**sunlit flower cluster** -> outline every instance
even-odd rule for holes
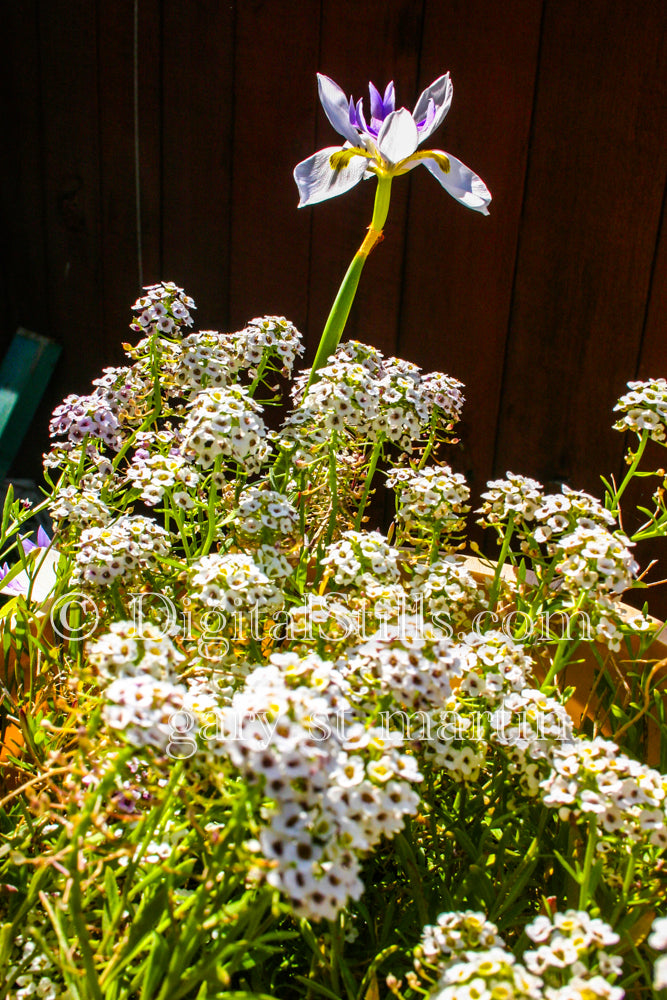
[[[259,471],[270,451],[266,438],[266,429],[260,413],[261,409],[243,386],[235,385],[225,389],[206,389],[198,393],[189,404],[189,412],[182,429],[184,455],[194,457],[196,463],[206,469],[211,467],[218,458],[232,460],[248,472]]]
[[[524,951],[523,962],[532,973],[543,978],[547,1000],[564,1000],[571,997],[589,998],[600,997],[606,1000],[622,1000],[625,991],[621,988],[613,985],[613,981],[621,974],[623,963],[621,958],[606,950],[619,942],[619,935],[603,920],[591,917],[584,911],[569,910],[555,913],[553,917],[539,916],[525,928],[526,934],[537,947]]]
[[[340,540],[329,545],[321,562],[327,569],[335,585],[352,585],[362,588],[367,579],[398,582],[401,574],[399,562],[400,554],[399,550],[392,546],[379,531],[363,532],[350,530],[342,533]]]
[[[66,522],[80,526],[92,524],[105,524],[111,519],[112,515],[108,507],[102,500],[98,491],[90,490],[83,490],[72,485],[61,487],[54,496],[54,500],[50,510],[51,517],[56,522]]]
[[[620,752],[616,743],[600,738],[589,740],[581,738],[552,747],[549,756],[549,772],[541,783],[543,803],[557,810],[563,819],[587,817],[597,822],[602,831],[635,841],[644,841],[661,848],[667,847],[667,818],[666,813],[667,777]]]
[[[257,374],[262,364],[266,365],[271,360],[276,362],[278,368],[283,375],[289,375],[292,371],[296,358],[305,352],[301,334],[294,325],[283,316],[267,316],[251,320],[243,330],[227,336],[225,346],[229,369],[232,373],[246,369],[253,377]]]
[[[298,514],[294,506],[286,496],[274,490],[249,487],[240,495],[235,526],[240,535],[254,538],[259,536],[274,539],[281,536],[289,536],[294,534],[298,526]]]
[[[570,910],[536,918],[524,931],[537,948],[525,950],[519,962],[499,935],[497,927],[481,913],[470,911],[441,913],[436,924],[424,928],[421,942],[416,950],[415,967],[422,976],[426,967],[440,976],[437,986],[428,994],[430,1000],[465,1000],[498,997],[529,997],[535,1000],[622,1000],[625,991],[612,983],[622,973],[622,960],[605,949],[618,943],[619,937],[607,923],[582,911]]]
[[[399,735],[388,738],[384,729],[355,720],[345,694],[346,685],[333,665],[315,655],[273,654],[267,664],[250,674],[243,689],[234,697],[228,715],[235,737],[224,745],[229,757],[250,782],[261,782],[268,801],[257,848],[271,865],[267,880],[291,898],[296,913],[314,919],[333,918],[349,899],[358,898],[363,890],[360,874],[360,859],[382,836],[391,837],[401,829],[405,815],[414,812],[420,799],[411,785],[422,780],[413,758],[404,753]]]
[[[170,638],[157,626],[147,621],[141,621],[140,626],[131,621],[117,621],[111,623],[108,631],[89,644],[86,650],[88,662],[102,679],[107,682],[123,677],[141,676],[145,678],[151,677],[162,682],[176,679],[179,666],[187,659],[174,645]]]
[[[176,500],[186,506],[193,502],[185,488],[195,488],[200,480],[201,474],[179,453],[161,454],[151,454],[147,448],[141,448],[135,452],[126,474],[129,481],[141,491],[141,498],[147,506],[155,506],[162,498],[166,490],[172,490],[176,487],[174,495]]]
[[[191,565],[188,574],[190,599],[206,608],[227,612],[257,608],[276,608],[282,606],[281,590],[265,571],[266,567],[261,566],[248,554],[240,552],[224,554],[215,553],[203,556]]]
[[[9,965],[6,972],[7,982],[12,982],[14,991],[12,995],[15,1000],[67,1000],[69,993],[65,989],[57,972],[55,964],[43,950],[37,950],[37,943],[33,940],[19,935],[14,943],[16,949],[21,951],[14,960],[16,964]],[[55,939],[49,943],[55,950],[57,946]]]
[[[651,929],[651,933],[648,938],[648,943],[650,947],[657,951],[667,951],[667,917],[657,917],[654,921]],[[655,962],[653,973],[653,989],[658,990],[667,989],[667,954],[658,957]]]
[[[354,684],[357,694],[368,693],[368,698],[389,694],[397,705],[415,712],[432,710],[444,706],[452,691],[452,684],[458,682],[466,666],[466,659],[459,646],[437,636],[409,634],[408,620],[404,619],[395,627],[388,627],[369,637],[367,641],[346,653],[345,662],[340,666],[341,672],[354,677]]]
[[[640,436],[646,432],[651,439],[661,443],[666,443],[667,415],[667,381],[663,377],[644,381],[631,381],[627,383],[629,392],[620,397],[614,409],[624,414],[614,425],[615,429],[623,431],[631,430]]]
[[[470,618],[474,609],[480,606],[482,599],[482,591],[471,573],[466,567],[464,558],[451,554],[438,559],[430,564],[415,563],[408,587],[409,600],[414,603],[419,600],[433,622],[442,628],[456,628]]]
[[[80,581],[91,584],[108,584],[117,577],[143,570],[154,568],[160,558],[168,555],[171,545],[171,536],[164,528],[151,518],[140,515],[125,515],[112,523],[85,528],[81,533],[79,546],[76,556],[76,573]]]
[[[484,503],[478,512],[481,516],[478,523],[485,527],[492,527],[499,524],[506,524],[510,517],[514,523],[534,520],[536,511],[543,500],[542,485],[532,478],[507,472],[505,479],[492,480],[487,483],[488,490],[481,494]]]
[[[639,567],[629,551],[631,541],[619,532],[612,534],[608,529],[594,525],[588,528],[581,525],[571,533],[560,538],[554,546],[557,561],[556,572],[562,580],[564,588],[576,595],[583,590],[589,591],[594,589],[602,594],[619,594],[631,586]]]
[[[394,469],[387,478],[387,485],[393,488],[397,502],[397,521],[409,533],[411,538],[437,538],[441,548],[446,548],[449,540],[460,535],[465,525],[465,516],[470,509],[468,503],[470,492],[463,475],[454,472],[447,466],[425,466],[417,472],[410,469]]]
[[[146,333],[153,328],[163,335],[178,336],[182,327],[189,327],[193,325],[191,310],[196,308],[193,300],[185,294],[183,289],[170,282],[163,282],[144,288],[145,293],[135,303],[131,309],[138,314],[131,327],[135,332]]]

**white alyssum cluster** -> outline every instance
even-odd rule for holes
[[[667,951],[667,917],[657,917],[652,924],[651,933],[648,938],[648,943],[650,947],[657,951]],[[654,963],[653,976],[653,989],[658,990],[667,989],[667,954],[658,957]]]
[[[465,528],[465,516],[469,510],[470,491],[462,474],[454,473],[448,465],[438,466],[426,466],[419,471],[403,468],[393,469],[387,477],[387,485],[395,491],[397,505],[396,521],[410,533],[417,536],[437,534],[440,538],[440,546],[446,545],[446,536],[459,535]]]
[[[99,491],[78,488],[72,485],[60,487],[53,499],[49,512],[53,522],[67,522],[79,526],[106,524],[112,517],[112,513],[106,504],[102,501]]]
[[[15,962],[6,969],[6,983],[11,983],[14,991],[11,995],[16,1000],[69,1000],[71,993],[62,983],[56,972],[55,965],[44,951],[37,951],[36,941],[19,935],[14,942],[16,949],[20,949],[21,955],[17,956]],[[55,940],[50,943],[53,948],[58,948]]]
[[[561,537],[553,545],[553,554],[557,560],[556,573],[561,577],[565,590],[577,595],[583,590],[595,592],[601,596],[609,594],[620,594],[632,585],[639,568],[630,551],[631,541],[619,531],[612,534],[607,528],[596,525],[585,526],[580,523],[571,533]]]
[[[163,335],[179,336],[182,327],[190,327],[194,324],[190,311],[196,308],[194,301],[186,295],[183,289],[171,282],[162,282],[144,288],[144,293],[131,308],[137,315],[130,328],[136,332],[147,333],[153,328]]]
[[[215,553],[199,558],[188,570],[189,596],[193,602],[207,608],[224,612],[245,611],[255,608],[268,610],[281,608],[283,597],[279,584],[283,565],[279,560],[273,567],[274,573],[269,575],[270,566],[258,564],[252,556],[243,552],[234,552],[225,554]]]
[[[526,934],[537,947],[524,951],[520,963],[507,947],[494,924],[488,921],[483,913],[469,911],[442,913],[435,924],[424,928],[421,942],[416,951],[415,966],[419,973],[425,965],[441,976],[436,986],[429,994],[429,1000],[491,1000],[495,998],[529,998],[543,1000],[622,1000],[625,990],[612,984],[622,971],[622,960],[607,950],[619,942],[619,937],[608,924],[581,911],[570,910],[538,917],[526,927]]]
[[[111,623],[109,630],[87,645],[86,650],[88,662],[96,671],[99,677],[108,682],[122,677],[149,676],[159,680],[174,680],[177,676],[179,666],[185,661],[185,657],[162,630],[150,622],[142,621],[140,629],[135,622],[123,620]]]
[[[466,633],[461,640],[461,647],[466,659],[467,667],[457,692],[458,696],[471,698],[482,697],[489,706],[498,705],[506,694],[519,692],[530,685],[533,674],[533,662],[520,645],[500,630],[490,630],[484,633],[473,631]]]
[[[425,373],[421,376],[421,384],[428,396],[433,410],[441,414],[452,423],[459,422],[465,400],[463,393],[464,384],[453,377],[437,371]]]
[[[329,364],[317,371],[318,379],[306,389],[304,376],[295,380],[294,398],[298,405],[297,413],[305,414],[304,422],[322,428],[327,432],[336,431],[371,440],[386,439],[409,453],[414,443],[422,437],[432,418],[439,422],[453,423],[458,419],[463,401],[460,382],[440,373],[423,374],[417,366],[396,358],[386,358],[376,349],[352,341],[339,346]],[[298,419],[287,421],[285,431],[287,438],[293,431]]]
[[[184,685],[167,680],[156,679],[148,671],[119,676],[103,690],[106,703],[102,712],[104,720],[109,727],[120,731],[128,742],[137,747],[149,746],[165,751],[173,738],[173,720],[176,714],[183,710],[187,689]]]
[[[261,416],[261,406],[254,401],[245,387],[236,385],[227,388],[207,389],[197,393],[188,405],[189,412],[182,429],[183,440],[182,451],[187,456],[193,456],[196,463],[208,469],[218,457],[236,462],[243,469],[248,472],[258,471],[267,457],[270,449],[266,439],[266,429]]]
[[[231,380],[228,357],[225,348],[227,337],[223,334],[209,330],[194,332],[186,336],[178,343],[165,343],[161,345],[163,356],[162,365],[172,376],[175,386],[185,390],[197,390],[205,388],[216,388],[228,386]]]
[[[466,620],[481,600],[482,592],[472,575],[465,565],[465,559],[450,553],[430,564],[417,563],[412,567],[413,572],[406,586],[409,599],[413,604],[420,600],[424,611],[437,627],[449,632]]]
[[[140,515],[124,515],[115,522],[87,528],[81,532],[79,549],[76,555],[76,576],[84,583],[103,585],[108,584],[117,577],[141,570],[154,568],[161,557],[168,556],[172,539],[167,531],[150,518]]]
[[[160,629],[148,622],[142,622],[141,630],[131,621],[119,621],[111,624],[109,631],[87,645],[86,652],[89,663],[105,685],[103,689],[105,700],[103,718],[107,726],[121,732],[126,741],[137,747],[150,746],[165,752],[173,735],[172,721],[175,714],[183,710],[189,689],[178,681],[178,671],[186,658]]]
[[[439,915],[434,925],[427,925],[423,928],[421,941],[416,951],[418,958],[437,968],[450,961],[453,956],[475,949],[485,950],[496,947],[504,947],[504,941],[498,933],[498,927],[487,919],[483,912],[467,910],[467,911],[444,912]]]
[[[225,347],[230,371],[248,370],[250,374],[256,374],[262,362],[266,363],[269,359],[277,361],[282,375],[290,375],[296,358],[305,352],[301,334],[292,322],[281,316],[265,316],[249,321],[245,328],[239,332],[227,335]]]
[[[224,744],[224,751],[249,782],[260,782],[268,800],[256,848],[272,866],[267,880],[291,898],[296,914],[313,919],[332,919],[349,900],[359,898],[364,888],[359,875],[361,858],[383,836],[393,837],[401,828],[406,814],[414,813],[420,800],[412,785],[421,780],[414,758],[404,753],[400,736],[388,740],[384,730],[356,719],[346,696],[346,683],[332,664],[311,653],[305,656],[273,653],[268,663],[252,672],[228,709],[225,729],[235,735]]]
[[[399,707],[415,712],[428,711],[443,707],[452,693],[452,685],[459,681],[467,664],[460,646],[438,635],[410,634],[405,619],[396,625],[384,628],[347,653],[339,665],[341,671],[349,680],[355,691],[355,696],[364,695],[374,701],[378,695],[390,695]]]
[[[505,479],[492,480],[487,483],[487,491],[480,495],[485,502],[477,512],[481,515],[478,522],[484,527],[492,527],[499,524],[505,524],[511,517],[514,522],[534,520],[536,511],[543,501],[543,489],[540,483],[530,477],[514,474],[508,471]]]
[[[626,384],[630,391],[620,397],[614,409],[624,414],[614,425],[615,429],[622,431],[632,430],[641,437],[645,431],[652,440],[662,443],[666,443],[667,415],[667,380],[662,377],[645,381],[631,381]]]
[[[398,582],[401,577],[399,550],[392,546],[379,531],[365,532],[349,530],[342,533],[341,538],[329,545],[321,562],[327,569],[335,585],[362,587],[367,579],[389,582]]]
[[[587,912],[570,909],[564,912],[557,912],[551,917],[539,916],[525,928],[526,934],[537,947],[523,952],[523,961],[528,969],[543,980],[545,1000],[569,1000],[600,997],[606,1000],[622,1000],[625,991],[612,983],[622,973],[622,959],[606,950],[619,943],[620,937],[604,920],[590,917]]]
[[[541,797],[544,804],[557,810],[564,820],[588,817],[595,820],[603,831],[636,842],[647,842],[659,848],[667,847],[667,818],[666,813],[667,777],[622,753],[614,742],[600,738],[591,740],[579,739],[552,746],[549,755],[549,772],[541,783]]]
[[[537,542],[546,542],[567,534],[578,528],[590,529],[599,526],[610,528],[615,526],[615,519],[612,513],[604,507],[599,500],[584,491],[573,490],[564,483],[561,494],[548,494],[543,497],[541,503],[534,513],[535,519],[539,525],[533,532],[533,536]]]
[[[167,490],[173,490],[175,486],[174,499],[181,501],[180,505],[189,506],[188,500],[193,503],[187,490],[196,487],[202,476],[181,454],[173,453],[165,455],[159,453],[151,454],[145,447],[136,451],[126,474],[132,485],[141,490],[141,498],[147,506],[155,506],[162,498]]]
[[[245,489],[239,497],[237,516],[234,523],[239,534],[250,537],[265,536],[273,538],[292,535],[297,531],[299,523],[297,510],[286,496],[274,490],[252,486]]]

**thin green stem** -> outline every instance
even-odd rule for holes
[[[584,863],[580,886],[579,899],[579,910],[585,910],[588,904],[590,889],[590,883],[594,853],[597,842],[597,829],[594,817],[589,823],[588,834]]]
[[[317,379],[317,371],[325,365],[338,346],[354,300],[362,270],[371,251],[382,237],[390,201],[391,177],[378,175],[378,179],[372,220],[367,234],[352,261],[343,279],[324,328],[312,368],[307,388]]]
[[[618,516],[620,498],[624,492],[634,475],[638,467],[648,442],[649,434],[648,430],[644,428],[639,444],[627,473],[619,487],[609,499],[611,503],[610,509],[615,516]]]
[[[337,434],[333,431],[329,451],[329,473],[328,477],[331,496],[331,508],[327,530],[325,544],[329,545],[334,532],[338,514],[337,464]]]
[[[366,474],[365,486],[363,492],[355,521],[355,530],[361,530],[364,512],[367,504],[373,480],[384,441],[384,434],[381,433],[374,445]]]
[[[489,596],[489,608],[493,611],[496,605],[500,588],[501,576],[503,566],[507,558],[514,529],[514,520],[513,515],[510,515],[507,526],[495,572]]]

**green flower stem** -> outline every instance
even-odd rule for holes
[[[555,677],[565,666],[580,644],[580,640],[576,639],[573,643],[568,643],[566,639],[558,642],[556,653],[546,676],[540,687],[540,691],[545,692],[550,688]]]
[[[409,881],[411,895],[416,905],[418,911],[420,924],[425,927],[430,921],[429,909],[423,891],[421,875],[412,846],[404,833],[399,833],[394,839],[398,857]]]
[[[216,476],[220,473],[222,461],[221,455],[215,459],[213,471],[210,482],[209,490],[207,516],[208,524],[207,533],[201,553],[202,556],[209,554],[212,545],[215,539],[216,527],[216,505],[218,494],[216,481]]]
[[[329,452],[329,473],[328,477],[331,496],[331,510],[326,534],[325,543],[328,546],[332,539],[336,524],[338,515],[337,461],[337,436],[335,430],[332,434]]]
[[[619,500],[633,477],[637,469],[648,443],[649,431],[644,428],[639,444],[627,473],[621,484],[610,499],[611,505],[611,512],[618,517],[619,507]]]
[[[588,904],[590,892],[590,885],[594,854],[597,841],[597,829],[594,817],[589,824],[583,871],[581,877],[578,910],[585,910]]]
[[[391,177],[378,175],[378,180],[372,220],[366,236],[354,257],[342,282],[324,328],[312,368],[307,388],[316,380],[318,370],[325,365],[330,356],[335,352],[346,324],[356,293],[362,270],[371,251],[382,237],[390,201]]]
[[[511,514],[508,520],[507,528],[501,549],[489,595],[489,608],[491,611],[495,610],[501,583],[501,572],[507,558],[514,529],[514,518]]]
[[[363,493],[358,510],[355,522],[355,530],[360,531],[362,526],[363,516],[370,492],[374,476],[384,441],[384,434],[381,433],[374,445],[366,474],[366,479]]]
[[[436,442],[437,430],[437,414],[434,412],[431,418],[431,427],[428,440],[420,461],[417,467],[417,471],[421,471],[425,466]]]

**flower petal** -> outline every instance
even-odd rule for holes
[[[377,146],[382,156],[392,165],[412,155],[417,148],[419,139],[415,122],[411,114],[404,107],[387,116],[378,135]]]
[[[342,152],[345,147],[326,147],[297,165],[294,170],[294,177],[298,187],[300,196],[299,207],[303,207],[320,202],[344,193],[357,184],[362,178],[368,166],[368,158],[362,155],[352,156],[346,164],[337,169],[332,168],[330,160],[332,154]]]
[[[435,150],[434,152],[447,157],[450,165],[449,171],[445,172],[434,158],[425,157],[416,161],[414,165],[420,162],[424,165],[447,191],[453,197],[467,207],[485,215],[489,214],[487,207],[492,197],[485,184],[479,177],[460,161],[450,154]]]
[[[423,142],[430,134],[438,128],[447,114],[452,101],[453,89],[449,72],[436,80],[427,88],[423,92],[420,96],[413,112],[414,121],[418,124],[427,118],[429,110],[429,101],[433,100],[435,107],[435,114],[431,122],[419,132],[419,143]]]
[[[358,135],[350,120],[350,109],[348,100],[340,87],[332,80],[326,76],[318,73],[318,87],[320,101],[327,116],[334,129],[354,145],[358,145]]]
[[[372,82],[369,83],[370,104],[371,110],[371,117],[376,119],[381,123],[395,108],[395,99],[394,84],[392,80],[385,89],[384,96],[380,93]]]

